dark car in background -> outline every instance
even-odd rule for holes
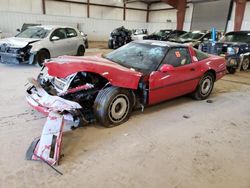
[[[132,41],[132,36],[131,38],[132,33],[131,30],[126,29],[124,26],[120,26],[122,27],[119,27],[115,29],[110,33],[110,37],[108,43],[108,47],[111,49],[116,49]]]
[[[193,47],[198,49],[199,46],[202,42],[210,40],[212,35],[211,32],[212,31],[201,30],[197,30],[199,31],[191,31],[184,34],[179,37],[180,38],[171,39],[172,42],[182,43],[185,44],[189,44],[193,46]]]
[[[144,35],[143,40],[152,40],[169,41],[171,39],[175,39],[184,34],[185,32],[186,34],[186,31],[178,30],[164,29],[166,30],[163,30],[157,31],[151,34],[152,35],[145,36]]]
[[[250,68],[250,31],[237,31],[235,32],[230,32],[226,33],[224,37],[222,37],[219,41],[215,43],[209,42],[202,44],[201,49],[203,51],[212,54],[223,56],[227,61],[227,68],[228,72],[232,74],[237,70],[235,69],[240,68],[245,71]]]

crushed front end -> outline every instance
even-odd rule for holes
[[[48,116],[40,138],[34,140],[30,146],[26,154],[26,159],[31,160],[38,160],[43,161],[50,165],[58,164],[60,155],[62,135],[63,131],[73,129],[94,121],[92,109],[93,102],[99,90],[99,81],[96,75],[84,72],[75,73],[64,78],[53,77],[49,76],[46,70],[47,68],[43,66],[42,70],[37,79],[28,79],[31,85],[27,90],[27,95],[26,97],[28,104],[38,111]]]
[[[0,62],[6,64],[33,64],[35,56],[35,53],[31,53],[31,50],[32,46],[28,45],[24,47],[21,48],[19,47],[12,46],[8,44],[5,43],[0,45]]]

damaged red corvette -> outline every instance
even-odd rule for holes
[[[42,70],[37,79],[31,80],[32,86],[27,89],[27,99],[29,104],[39,111],[49,115],[44,131],[48,135],[52,135],[46,143],[42,144],[42,137],[39,144],[34,144],[32,151],[28,158],[33,159],[41,157],[51,164],[55,164],[58,160],[59,152],[55,152],[60,144],[63,120],[68,121],[71,127],[77,127],[96,120],[103,125],[107,127],[111,127],[116,126],[128,120],[132,110],[136,108],[151,105],[183,95],[190,94],[194,99],[201,100],[206,99],[213,90],[214,82],[223,77],[226,72],[226,63],[224,58],[206,54],[189,46],[168,42],[147,40],[149,41],[132,42],[103,56],[83,57],[63,56],[48,60]],[[60,119],[58,129],[53,131],[60,134],[53,136],[48,120]],[[38,151],[37,146],[45,148],[50,142],[46,156],[44,153],[44,148],[34,156],[32,152]]]

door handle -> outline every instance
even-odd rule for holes
[[[191,68],[190,71],[195,71],[196,69],[195,68]]]

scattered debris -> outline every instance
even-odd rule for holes
[[[209,103],[213,103],[214,101],[210,99],[209,99],[205,102]]]
[[[191,117],[188,115],[183,115],[183,118],[188,119]]]

